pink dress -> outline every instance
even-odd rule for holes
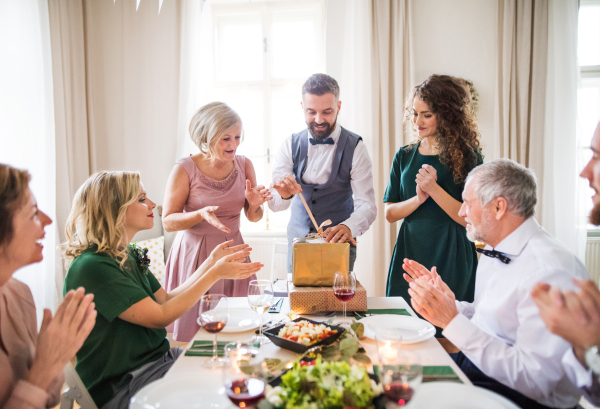
[[[245,203],[245,186],[246,182],[245,167],[245,156],[235,156],[234,163],[234,168],[228,177],[220,181],[215,180],[202,173],[190,157],[183,158],[176,162],[186,170],[189,178],[189,195],[184,208],[184,212],[194,211],[207,206],[220,206],[215,213],[221,222],[232,231],[228,235],[205,221],[201,222],[187,230],[178,232],[169,253],[166,268],[166,288],[167,292],[176,288],[188,279],[207,258],[216,246],[228,240],[234,239],[233,245],[245,244],[240,232],[240,222],[241,212]],[[196,321],[199,315],[199,302],[181,317],[175,321],[173,331],[175,340],[183,342],[189,342],[200,328]],[[255,274],[245,280],[233,280],[225,279],[219,280],[207,293],[224,294],[229,297],[235,297],[246,296],[250,280],[256,279]]]

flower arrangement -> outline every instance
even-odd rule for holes
[[[132,244],[129,244],[128,249],[129,247],[129,252],[135,260],[136,264],[142,273],[143,274],[148,274],[149,271],[150,259],[148,256],[148,248],[143,248],[137,246],[137,242]]]

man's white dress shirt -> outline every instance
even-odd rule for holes
[[[349,228],[354,238],[365,233],[376,218],[377,211],[374,194],[372,172],[372,164],[365,144],[360,140],[354,151],[351,172],[351,186],[354,198],[354,211],[349,218],[341,223]],[[332,145],[321,144],[315,145],[308,143],[306,170],[301,180],[307,184],[325,184],[329,179],[331,174],[333,161],[341,131],[341,127],[338,123],[330,136],[336,144]],[[276,156],[272,175],[274,181],[280,178],[293,173],[292,136],[289,136],[282,144]],[[290,206],[292,200],[283,200],[275,189],[271,189],[273,199],[267,202],[270,209],[275,212],[285,210]],[[309,130],[308,139],[313,138]]]
[[[600,378],[598,374],[594,374],[591,369],[586,369],[577,359],[571,347],[569,348],[563,357],[562,362],[571,382],[577,386],[588,401],[596,406],[600,406]]]
[[[532,216],[494,248],[511,258],[510,264],[504,264],[497,259],[481,255],[476,274],[475,298],[473,303],[456,301],[459,312],[442,333],[458,348],[486,375],[532,399],[546,406],[560,408],[571,408],[577,405],[580,395],[579,390],[571,383],[561,363],[561,359],[570,346],[565,340],[549,332],[540,316],[539,311],[531,296],[531,291],[538,282],[544,282],[562,289],[574,289],[572,278],[587,279],[589,275],[584,265],[563,245],[545,231]]]

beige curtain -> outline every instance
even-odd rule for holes
[[[533,170],[538,178],[539,188],[539,196],[543,197],[544,181],[544,132],[546,81],[548,62],[548,0],[501,0],[498,4],[498,60],[497,97],[495,111],[495,124],[494,149],[497,157],[510,158]],[[536,213],[540,216],[542,203],[539,202]]]
[[[538,205],[535,213],[542,226],[582,259],[585,255],[585,231],[582,212],[577,203],[578,196],[576,134],[577,92],[577,24],[578,0],[501,0],[498,4],[498,66],[495,114],[494,156],[512,159],[535,171],[538,181]]]
[[[383,198],[388,181],[393,158],[398,149],[408,143],[412,137],[404,129],[403,123],[404,113],[404,100],[413,85],[410,52],[410,2],[406,0],[377,0],[372,2],[372,27],[373,31],[372,48],[372,60],[373,72],[372,79],[374,116],[373,127],[373,137],[372,153],[375,198]],[[378,274],[374,282],[377,295],[384,295],[388,270],[400,223],[389,224],[385,218],[383,202],[378,204],[378,216],[370,230],[373,237],[372,242],[375,256],[372,261]]]
[[[80,0],[53,0],[48,2],[51,40],[55,127],[56,167],[56,219],[54,224],[58,243],[64,240],[64,230],[72,199],[77,189],[91,173],[89,158],[87,103],[86,93],[83,6]],[[56,284],[61,296],[65,272],[61,258],[59,254],[56,259]]]
[[[398,223],[390,225],[385,219],[384,206],[381,199],[385,193],[394,153],[409,140],[403,133],[403,100],[412,85],[409,46],[409,0],[327,0],[326,47],[327,72],[339,81],[341,91],[342,109],[340,113],[340,124],[362,136],[370,154],[372,162],[375,194],[378,210],[377,218],[369,230],[360,238],[355,269],[356,275],[371,296],[384,296],[390,260],[397,234]]]

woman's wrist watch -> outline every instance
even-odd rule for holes
[[[282,200],[288,200],[292,199],[295,195],[296,194],[292,194],[292,195],[286,198],[283,198],[282,196]]]
[[[584,354],[585,360],[589,368],[596,374],[600,374],[600,352],[598,346],[593,346],[586,349]]]

